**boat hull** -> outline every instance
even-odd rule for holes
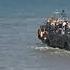
[[[44,43],[48,45],[49,47],[53,47],[56,48],[57,47],[63,49],[70,50],[70,35],[56,35],[52,34],[54,35],[48,35],[47,38],[41,38],[40,40]]]

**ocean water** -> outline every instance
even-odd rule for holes
[[[69,17],[70,15],[70,1],[68,0],[0,0],[0,70],[70,70],[70,51],[67,51],[62,49],[54,48],[56,49],[52,48],[48,48],[46,44],[41,43],[41,42],[42,41],[38,40],[37,35],[37,30],[40,25],[41,24],[42,24],[44,17],[49,16],[54,11],[58,9],[59,10],[65,9],[65,10]]]

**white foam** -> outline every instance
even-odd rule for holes
[[[39,47],[37,46],[31,46],[31,48],[40,52],[40,51],[43,52],[47,53],[48,54],[53,55],[66,56],[70,56],[70,51],[65,50],[63,49],[55,48],[47,46],[46,47],[44,46]]]
[[[50,47],[46,46],[48,47],[35,47],[35,49],[60,49],[58,48],[54,48]]]

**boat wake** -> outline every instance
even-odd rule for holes
[[[53,55],[57,55],[62,56],[63,55],[70,56],[70,51],[64,50],[65,49],[54,48],[47,46],[46,47],[42,46],[41,47],[35,46],[37,47],[33,46],[35,47],[32,46],[32,48],[36,51],[40,52],[44,52],[44,54],[47,53],[45,54]]]

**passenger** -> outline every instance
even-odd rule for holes
[[[51,25],[55,26],[56,20],[53,20],[51,23]]]
[[[54,26],[55,26],[55,23],[52,22],[51,25]]]
[[[60,22],[59,23],[58,27],[59,29],[59,34],[61,34],[62,30],[62,24],[64,23]]]
[[[38,38],[41,39],[40,33],[40,29],[38,29]]]
[[[49,26],[51,23],[51,21],[48,20],[47,23]]]
[[[40,35],[42,39],[43,35],[44,31],[43,33],[42,30],[40,34]]]
[[[47,22],[47,24],[51,25],[52,19],[50,17]]]
[[[64,21],[63,25],[63,29],[65,32],[66,34],[68,27],[68,22],[66,21]]]
[[[67,21],[64,21],[63,23],[63,27],[66,25]]]
[[[57,23],[55,23],[55,33],[57,31],[58,27]]]
[[[43,26],[40,26],[40,29],[38,29],[38,37],[40,40],[43,36],[43,30],[44,32]]]
[[[65,28],[66,31],[68,28],[68,23],[66,23]]]
[[[47,31],[44,31],[43,35],[43,39],[44,37],[46,40],[48,33]]]
[[[64,33],[65,31],[65,26],[67,22],[68,21],[64,21],[62,26],[63,28]]]
[[[62,28],[62,24],[64,23],[60,22],[58,26],[60,27],[58,28]]]

